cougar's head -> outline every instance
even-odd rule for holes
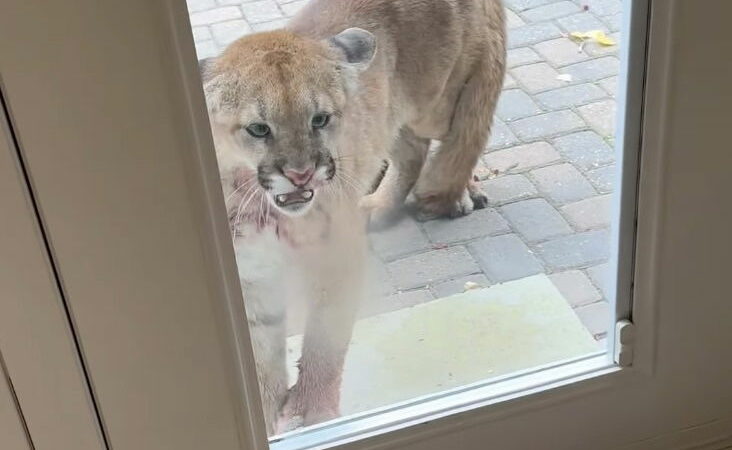
[[[343,117],[360,72],[368,68],[376,49],[374,36],[364,30],[352,28],[326,40],[317,40],[282,31],[263,33],[247,36],[231,44],[221,56],[209,62],[204,70],[204,86],[221,174],[228,205],[240,205],[256,192],[282,213],[293,216],[305,214],[336,176],[341,157],[338,146]]]

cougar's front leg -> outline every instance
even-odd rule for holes
[[[324,299],[310,314],[303,342],[302,355],[298,365],[299,373],[297,382],[290,390],[281,412],[278,426],[282,432],[295,417],[301,418],[303,426],[307,426],[340,417],[340,391],[343,367],[354,323],[354,314],[347,302],[338,302],[339,299]]]
[[[257,307],[254,303],[263,303],[256,296],[255,290],[248,291],[244,289],[245,300],[248,304],[247,313],[251,340],[254,353],[264,417],[268,435],[274,435],[276,427],[278,412],[286,399],[288,385],[286,361],[286,318],[284,308],[278,309]],[[265,297],[261,300],[265,301],[269,298]]]
[[[254,349],[256,357],[256,365],[264,416],[268,435],[274,434],[279,410],[287,395],[287,374],[284,343],[285,339],[284,326],[282,330],[276,329],[263,330],[262,327],[273,328],[269,326],[250,325],[250,330],[254,344]],[[267,337],[267,335],[276,335],[277,337]]]
[[[340,414],[340,392],[343,368],[354,325],[356,314],[364,292],[366,244],[365,238],[359,236],[336,244],[338,257],[332,258],[333,254],[323,255],[321,259],[327,262],[317,267],[321,274],[314,276],[321,280],[315,294],[314,302],[308,313],[308,318],[303,340],[297,383],[290,389],[285,403],[281,411],[278,430],[284,431],[291,426],[293,419],[300,417],[302,425],[306,426],[337,418]]]

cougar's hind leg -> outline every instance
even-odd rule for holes
[[[497,100],[501,90],[504,73],[502,59],[485,58],[477,67],[461,91],[454,112],[449,130],[434,154],[430,156],[414,190],[418,211],[418,219],[427,220],[443,216],[457,217],[471,213],[474,208],[486,207],[487,199],[472,178],[475,167],[482,152],[486,146],[489,136]]]
[[[360,205],[370,214],[370,222],[373,227],[382,227],[391,223],[397,216],[407,196],[414,186],[418,179],[426,158],[430,143],[430,139],[417,137],[409,128],[403,127],[390,153],[389,167],[375,192],[363,198]]]

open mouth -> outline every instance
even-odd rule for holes
[[[289,207],[294,205],[306,204],[313,200],[314,195],[314,191],[311,189],[300,189],[284,194],[280,194],[275,196],[275,203],[280,207]]]

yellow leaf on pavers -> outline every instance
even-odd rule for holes
[[[570,37],[576,40],[582,41],[586,41],[588,40],[596,42],[601,45],[607,46],[611,46],[616,44],[616,42],[608,36],[607,37],[606,33],[600,30],[593,30],[586,32],[574,32],[570,33]]]

